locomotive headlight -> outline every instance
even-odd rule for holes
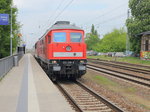
[[[66,49],[66,51],[71,51],[71,46],[67,46]]]
[[[80,60],[80,63],[82,64],[86,63],[82,60]]]
[[[52,61],[53,64],[56,64],[58,62],[56,61]]]

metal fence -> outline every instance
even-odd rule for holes
[[[15,58],[16,56],[18,60],[16,61],[18,61],[22,58],[23,54],[24,53],[20,53],[12,56],[9,56],[5,58],[0,59],[0,78],[4,76],[4,75],[10,71],[15,64],[14,61],[15,63]]]

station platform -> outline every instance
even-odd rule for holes
[[[69,103],[60,92],[57,87],[53,84],[45,73],[39,65],[31,54],[25,54],[19,62],[19,66],[15,67],[14,66],[0,82],[0,112],[74,112],[71,107]]]

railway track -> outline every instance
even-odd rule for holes
[[[120,64],[126,65],[133,66],[141,68],[150,69],[150,66],[146,65],[136,64],[124,62],[114,61],[107,60],[97,59],[88,58],[88,60],[92,60],[101,61],[114,63],[117,64],[115,63]]]
[[[87,68],[100,72],[104,73],[111,76],[123,79],[128,81],[142,85],[148,87],[150,87],[150,79],[149,79],[142,77],[127,73],[122,72],[115,70],[108,69],[103,67],[95,66],[97,65],[92,65],[88,64],[87,67]]]
[[[90,111],[95,112],[124,112],[124,110],[123,110],[103,97],[99,95],[95,92],[83,84],[79,81],[73,82],[68,82],[64,81],[66,82],[58,82],[56,83],[58,87],[69,100],[73,104],[76,111],[81,112],[92,112]]]
[[[148,75],[150,75],[150,70],[147,70],[150,69],[150,66],[148,69],[148,66],[146,66],[146,69],[139,68],[137,68],[142,66],[143,67],[142,65],[135,65],[135,63],[133,67],[133,64],[118,62],[120,63],[116,62],[110,61],[99,60],[93,59],[89,59],[88,58],[89,62],[96,63],[102,65],[110,66],[113,67],[117,68],[131,71],[140,73]]]

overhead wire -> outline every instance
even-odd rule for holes
[[[110,20],[116,19],[114,20],[119,19],[122,17],[127,16],[125,15],[126,13],[127,12],[123,13],[114,17],[110,18],[99,23],[95,24],[95,26],[99,26],[100,24],[104,24],[110,22],[112,21]]]
[[[121,18],[127,16],[125,14],[127,13],[125,12],[121,14],[113,17],[105,20],[99,23],[95,24],[95,28],[96,26],[97,28],[101,25],[99,24],[105,24],[112,21],[112,20],[116,20],[121,19]],[[86,29],[90,29],[90,27],[87,27],[85,26]]]
[[[49,26],[56,21],[58,17],[62,15],[62,14],[71,4],[74,0],[70,0],[72,1],[69,1],[67,5],[58,13],[53,21],[49,23],[47,28],[45,28],[45,30],[50,28],[49,27]],[[64,3],[65,0],[61,1],[61,2],[56,9],[58,10],[62,3]],[[52,14],[52,16],[53,16],[53,15]]]
[[[46,21],[44,25],[38,27],[40,28],[38,29],[42,28],[43,30],[41,30],[39,32],[39,36],[41,32],[42,35],[43,33],[42,34],[43,31],[44,30],[44,31],[48,29],[46,28],[49,27],[49,24],[47,26],[47,22],[48,24],[50,20],[53,18],[56,13],[66,0],[61,0],[61,1],[56,8],[54,12],[53,10],[53,13],[50,14],[50,18]],[[50,22],[50,23],[51,23],[52,22]]]
[[[53,13],[51,13],[50,17],[45,24],[45,25],[42,26],[45,27],[49,27],[47,26],[46,26],[48,22],[49,24],[49,21],[53,18],[57,11],[61,6],[64,2],[66,0],[61,0],[61,1],[56,8],[54,12],[53,10]]]
[[[84,23],[85,24],[87,24],[95,20],[108,14],[114,12],[112,11],[116,11],[116,9],[118,9],[125,5],[126,3],[125,1],[124,3],[106,12],[101,15],[94,18]]]
[[[56,15],[55,19],[51,22],[50,23],[48,26],[55,22],[62,14],[71,4],[74,0],[70,0],[72,1],[69,1],[67,5]],[[110,12],[117,11],[115,10],[121,7],[127,3],[124,3],[116,7],[109,11],[108,11],[105,13],[92,19],[92,20],[90,21],[95,20],[101,17],[106,15],[107,14],[112,13]],[[53,15],[55,15],[57,11],[64,2],[66,0],[62,0],[58,6],[57,6],[56,10],[51,17],[51,18],[55,16]],[[98,26],[100,24],[104,23],[105,21],[105,23],[110,21],[111,19],[116,18],[121,16],[123,15],[118,15],[120,16],[117,16],[102,22],[95,24]],[[90,22],[89,20],[88,22]],[[49,18],[49,20],[50,20],[50,19]]]
[[[58,12],[58,15],[57,15],[52,23],[54,23],[57,19],[57,18],[61,16],[61,15],[71,4],[74,0],[71,0],[62,10],[59,14]]]
[[[101,15],[94,18],[84,23],[84,25],[86,28],[87,29],[91,29],[89,28],[88,28],[87,24],[88,24],[99,18],[109,14],[109,17],[111,15],[108,13],[111,13],[112,16],[113,12],[118,11],[119,8],[123,8],[121,7],[123,6],[127,3],[125,2],[120,5],[106,12]],[[94,26],[98,27],[101,25],[99,24],[104,24],[110,22],[111,22],[112,18],[113,19],[117,20],[115,19],[121,19],[118,17],[122,17],[121,18],[125,16],[122,16],[126,14],[124,12],[123,14],[116,16],[101,22],[100,23],[96,23],[96,25]],[[86,24],[86,25],[85,26],[85,24]]]
[[[58,9],[59,11],[59,9],[64,2],[66,0],[62,0],[60,4],[58,6],[54,12],[54,14],[53,12],[49,20],[48,19],[48,23],[52,18],[52,16],[53,18],[56,13]],[[51,22],[50,23],[51,25]],[[48,26],[47,25],[47,27],[48,27]]]

